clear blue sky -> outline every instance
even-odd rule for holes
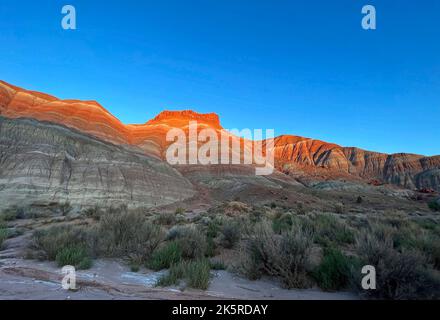
[[[402,151],[429,155],[440,154],[440,0],[362,0],[289,0],[244,0],[106,1],[48,0],[32,1],[0,0],[0,79],[23,87],[53,94],[61,98],[95,99],[125,123],[143,123],[165,109],[193,109],[200,112],[217,112],[225,128],[274,128],[276,134],[295,134],[351,146],[390,153]],[[377,11],[377,31],[364,31],[361,27],[361,7],[366,4],[375,4]],[[61,6],[72,3],[77,9],[77,31],[64,31],[61,27]]]

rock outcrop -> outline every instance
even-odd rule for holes
[[[173,127],[181,128],[187,132],[189,121],[196,120],[200,130],[209,127],[219,133],[224,131],[216,114],[200,114],[193,111],[164,111],[153,119],[143,124],[124,125],[95,101],[60,100],[52,96],[19,88],[0,81],[0,116],[8,118],[28,118],[55,123],[74,129],[101,140],[129,148],[160,159],[164,159],[166,150],[171,142],[166,141],[166,133]],[[341,178],[369,182],[373,181],[377,184],[392,184],[411,189],[431,188],[440,191],[440,156],[427,157],[419,155],[400,153],[391,155],[368,151],[352,147],[342,147],[336,144],[297,136],[284,135],[275,138],[273,142],[276,168],[283,173],[296,177],[303,177],[310,179],[324,180]],[[248,143],[244,140],[234,136],[233,139],[239,139],[243,145]]]
[[[90,207],[96,205],[106,207],[124,204],[130,207],[150,207],[172,203],[193,196],[195,192],[191,183],[176,170],[163,161],[128,149],[124,147],[101,141],[75,130],[55,124],[28,119],[8,119],[0,116],[0,206],[4,208],[12,206],[47,206],[58,203],[70,202],[72,206],[79,208]]]

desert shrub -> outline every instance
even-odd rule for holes
[[[179,280],[185,277],[186,267],[187,262],[186,261],[182,261],[179,263],[175,264],[171,265],[171,266],[167,273],[161,276],[156,283],[156,286],[159,286],[164,287],[178,284]]]
[[[202,258],[205,254],[207,249],[207,243],[205,234],[199,229],[193,226],[186,226],[177,228],[173,236],[169,239],[173,240],[174,239],[180,246],[183,258],[192,259]]]
[[[211,257],[215,256],[217,249],[217,245],[213,237],[207,237],[206,240],[206,245],[205,256],[207,257]]]
[[[140,265],[136,262],[131,262],[130,265],[130,271],[133,272],[138,272],[140,269]]]
[[[63,248],[58,252],[55,259],[59,267],[62,267],[67,265],[71,265],[78,269],[89,269],[92,265],[92,260],[89,255],[86,248],[80,245],[71,245],[71,246]]]
[[[147,261],[153,252],[164,239],[163,231],[159,226],[147,221],[143,215],[139,213],[129,212],[123,210],[120,212],[110,212],[101,216],[98,227],[98,237],[99,249],[102,254],[112,257],[129,257],[133,263],[137,261],[139,263]]]
[[[261,222],[265,214],[264,210],[260,208],[259,208],[251,211],[249,215],[250,222],[253,223]]]
[[[280,234],[284,231],[288,230],[292,227],[293,223],[293,219],[291,215],[289,214],[282,214],[278,216],[275,216],[273,220],[272,225],[273,228],[276,233]]]
[[[313,219],[312,217],[313,228],[315,232],[315,242],[324,246],[350,244],[354,243],[355,235],[353,229],[351,228],[337,217],[329,214],[317,214]]]
[[[156,221],[160,224],[165,225],[171,225],[175,223],[176,221],[176,216],[174,213],[170,212],[165,212],[160,214],[156,217]]]
[[[181,259],[182,255],[182,251],[178,243],[174,241],[168,243],[164,246],[158,249],[153,252],[152,256],[147,265],[150,268],[154,270],[161,270],[169,267],[174,264],[177,264]]]
[[[214,219],[210,220],[207,226],[207,229],[206,234],[208,238],[213,238],[217,237],[218,234],[222,225],[222,221],[219,219]]]
[[[300,215],[306,215],[307,212],[303,204],[302,203],[298,203],[297,206],[297,214]]]
[[[369,232],[376,238],[384,242],[391,242],[388,244],[395,248],[413,248],[416,243],[416,232],[407,226],[409,226],[408,221],[402,222],[397,222],[394,218],[386,217],[380,218],[368,218],[366,227],[362,230]]]
[[[440,211],[440,202],[439,202],[440,200],[433,200],[428,203],[428,207],[433,211]]]
[[[240,227],[238,223],[234,221],[227,221],[221,228],[221,241],[222,245],[226,248],[233,248],[240,239],[241,235],[241,231]]]
[[[188,262],[186,269],[185,276],[187,279],[187,285],[192,288],[200,289],[205,290],[208,288],[210,279],[210,271],[211,267],[209,261],[206,259],[200,259],[200,260]]]
[[[412,250],[396,250],[393,244],[393,240],[391,236],[380,232],[374,232],[364,231],[359,236],[357,240],[357,252],[362,259],[364,264],[368,264],[376,267],[376,290],[363,290],[359,288],[360,280],[356,278],[356,283],[361,294],[365,295],[372,298],[387,299],[418,299],[439,297],[440,291],[440,283],[438,279],[433,276],[432,270],[428,267],[426,257],[418,251]]]
[[[426,230],[437,236],[440,236],[440,224],[439,222],[432,219],[419,219],[415,220],[415,223],[425,230]]]
[[[425,235],[419,242],[418,248],[423,251],[426,255],[429,261],[433,266],[435,269],[440,270],[440,237],[439,237],[435,235]]]
[[[231,201],[229,202],[223,206],[223,212],[228,216],[236,216],[244,214],[250,212],[251,208],[246,204],[241,202],[235,201]]]
[[[247,276],[252,279],[256,279],[265,274],[280,278],[283,284],[288,288],[305,288],[308,284],[306,274],[306,270],[308,263],[308,259],[312,243],[312,235],[295,226],[290,230],[279,235],[274,232],[270,222],[264,221],[255,226],[254,232],[249,237],[245,245],[243,252],[243,259],[239,269]]]
[[[0,226],[0,251],[3,247],[3,244],[6,239],[8,238],[9,234],[7,229],[3,227]]]
[[[324,256],[319,266],[318,266],[313,270],[312,275],[321,289],[329,291],[335,291],[344,289],[348,287],[350,283],[352,272],[360,270],[359,262],[353,257],[348,257],[342,253],[338,248],[326,248],[324,251]]]
[[[200,259],[192,261],[181,261],[180,263],[172,265],[170,269],[167,274],[159,278],[158,282],[155,284],[158,286],[168,286],[178,284],[179,280],[184,279],[187,285],[192,288],[205,290],[208,288],[210,279],[210,264],[208,260],[204,259]]]
[[[93,250],[92,246],[94,242],[89,232],[85,228],[66,225],[54,226],[47,229],[34,231],[30,247],[38,252],[37,256],[41,259],[46,260],[50,260],[52,261],[56,259],[58,253],[64,249],[74,246],[85,248],[89,251]]]
[[[371,221],[375,221],[377,223],[382,223],[398,229],[411,227],[411,222],[408,218],[407,214],[403,212],[394,210],[385,210],[385,211],[382,216],[374,218],[370,218],[369,220]]]

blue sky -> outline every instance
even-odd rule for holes
[[[72,98],[96,100],[125,123],[144,123],[162,110],[194,109],[198,112],[218,112],[224,128],[274,128],[276,134],[292,134],[310,137],[349,146],[390,153],[409,152],[429,155],[440,154],[440,22],[440,0],[363,1],[353,0],[307,0],[300,1],[264,0],[86,1],[29,1],[1,0],[0,5],[0,78],[15,85],[56,95],[61,98]],[[366,4],[374,4],[377,10],[377,31],[366,31],[361,28],[361,7]],[[73,4],[77,11],[77,31],[66,31],[61,28],[61,9],[64,4]]]

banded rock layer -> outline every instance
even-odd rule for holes
[[[22,89],[0,81],[0,116],[8,118],[28,118],[55,123],[74,129],[101,140],[128,147],[136,151],[163,159],[167,148],[171,142],[166,141],[166,134],[170,128],[178,127],[187,131],[189,121],[197,120],[200,129],[211,128],[219,132],[223,131],[218,116],[214,114],[201,114],[191,111],[164,111],[155,118],[143,124],[125,125],[95,101],[61,100],[49,95]],[[275,156],[275,165],[278,170],[292,176],[310,179],[351,179],[364,182],[389,183],[412,189],[430,188],[440,191],[440,156],[427,157],[419,155],[400,153],[392,155],[368,151],[352,147],[342,147],[336,144],[297,136],[284,135],[275,138],[274,141],[264,141],[263,145],[270,142]]]
[[[193,196],[195,192],[191,183],[176,170],[163,161],[125,148],[98,140],[82,133],[59,125],[27,119],[8,119],[0,116],[0,206],[4,208],[15,206],[48,206],[54,203],[63,203],[68,201],[75,207],[89,207],[97,205],[104,207],[126,204],[130,207],[150,207],[172,203]]]

